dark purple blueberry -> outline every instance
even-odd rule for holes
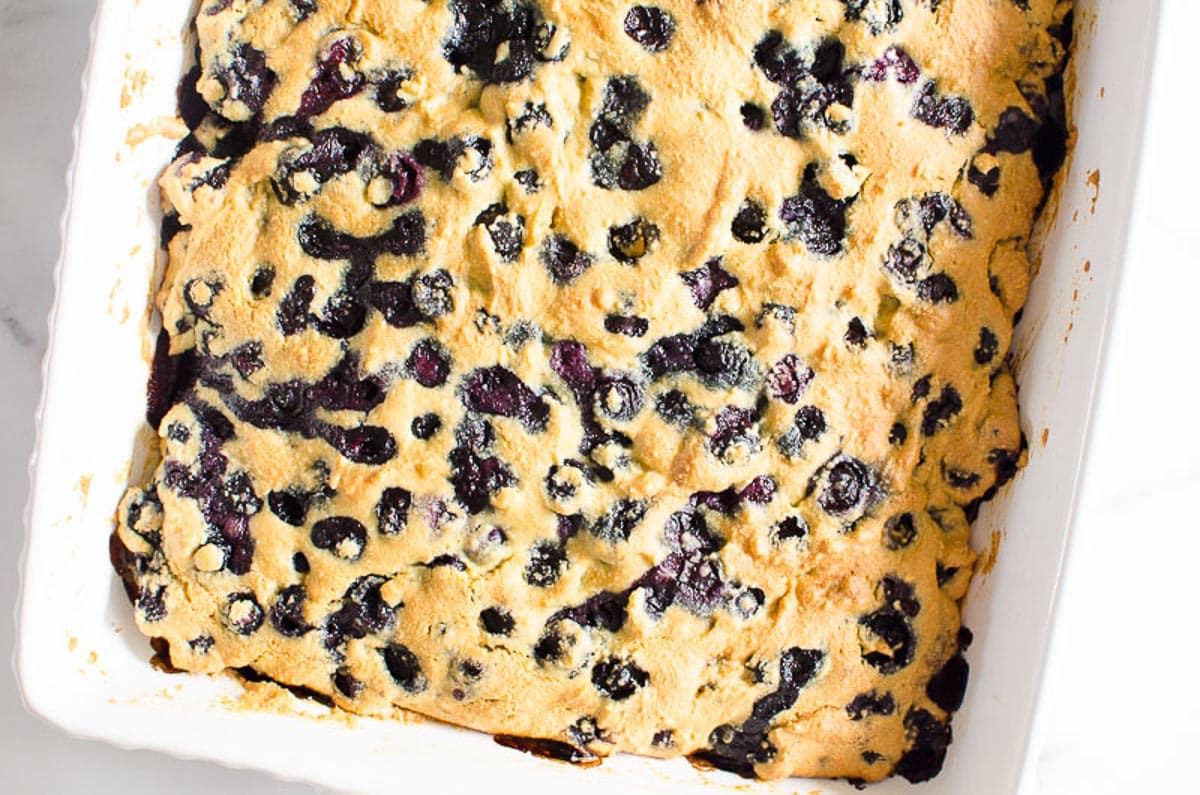
[[[345,71],[358,60],[357,44],[350,36],[335,41],[329,46],[324,55],[317,63],[315,76],[301,96],[298,113],[302,117],[314,116],[324,112],[336,102],[350,97],[362,90],[366,83],[365,77],[356,70],[351,70],[351,76],[346,78]]]
[[[827,431],[827,422],[823,411],[818,407],[810,405],[801,408],[797,413],[794,422],[795,427],[799,433],[801,439],[805,441],[816,441]]]
[[[552,280],[556,285],[563,286],[571,283],[585,272],[593,263],[592,257],[567,238],[561,235],[553,235],[544,242],[539,255],[541,262],[548,270]]]
[[[844,335],[844,340],[848,347],[860,349],[865,347],[868,339],[872,336],[860,317],[853,317],[849,323],[846,331]]]
[[[536,432],[544,429],[549,417],[550,409],[545,400],[531,389],[512,371],[500,366],[476,369],[463,380],[462,391],[464,402],[469,409],[480,413],[518,419],[527,430]]]
[[[659,239],[660,231],[656,225],[639,216],[627,223],[611,227],[608,234],[608,249],[610,254],[619,261],[626,264],[634,264],[644,256]]]
[[[415,200],[419,194],[422,186],[421,172],[417,164],[409,155],[402,153],[394,153],[386,158],[380,166],[378,176],[386,179],[391,187],[386,199],[375,206],[383,208],[403,205]]]
[[[358,521],[350,517],[335,516],[321,520],[314,524],[310,534],[311,541],[317,548],[331,552],[341,558],[354,562],[360,557],[367,542],[367,529]]]
[[[372,252],[411,257],[423,252],[425,243],[425,220],[420,210],[411,210],[395,218],[390,228],[367,242]]]
[[[963,470],[952,467],[948,467],[943,464],[943,476],[945,480],[951,487],[962,490],[966,490],[971,489],[978,485],[981,479],[981,475],[977,473]]]
[[[553,128],[554,124],[553,118],[544,103],[535,103],[526,101],[522,110],[516,117],[511,119],[508,124],[510,142],[514,133],[520,133],[540,127]]]
[[[237,47],[229,64],[223,68],[218,68],[216,77],[224,86],[229,100],[242,102],[255,116],[261,111],[278,81],[277,76],[267,65],[266,55],[261,51],[244,43]]]
[[[913,515],[909,513],[904,513],[887,519],[883,532],[883,542],[888,549],[897,550],[910,546],[916,538],[917,531]]]
[[[268,505],[272,513],[282,521],[289,525],[299,527],[304,525],[307,512],[307,500],[296,494],[284,491],[275,491],[268,494]]]
[[[293,556],[292,562],[293,568],[296,572],[303,575],[309,573],[311,569],[310,563],[306,555],[302,552],[296,552]]]
[[[684,394],[677,390],[671,390],[657,396],[655,400],[655,411],[667,422],[681,429],[689,427],[695,423],[695,409]]]
[[[644,403],[644,387],[626,376],[614,375],[601,378],[596,386],[596,402],[601,413],[613,420],[625,422],[634,419],[641,410]]]
[[[974,358],[977,364],[982,365],[990,364],[995,358],[999,350],[999,341],[995,333],[987,327],[980,328],[980,336],[978,344],[974,352]]]
[[[414,437],[421,440],[428,440],[434,437],[440,430],[443,424],[441,417],[435,413],[430,412],[417,417],[412,421],[410,430]]]
[[[904,284],[912,284],[916,281],[918,274],[926,265],[928,261],[926,248],[924,244],[912,237],[905,237],[898,243],[890,246],[884,260],[884,268]]]
[[[927,404],[922,418],[921,431],[924,436],[931,436],[948,426],[953,419],[962,411],[963,405],[960,395],[952,385],[947,385],[943,388],[940,396]]]
[[[891,693],[878,694],[874,691],[857,695],[845,708],[850,720],[859,721],[870,715],[888,716],[895,713],[895,700]]]
[[[956,712],[963,703],[969,675],[969,665],[959,653],[948,660],[944,666],[932,676],[926,688],[926,694],[931,701],[946,712]]]
[[[768,504],[774,499],[778,486],[774,478],[768,475],[755,477],[740,493],[741,498],[750,503],[762,505]]]
[[[895,446],[903,445],[907,439],[908,435],[908,431],[906,427],[903,423],[898,422],[893,424],[890,430],[888,439],[889,443]]]
[[[284,336],[292,336],[306,329],[310,321],[309,309],[315,294],[315,279],[309,275],[303,275],[298,277],[291,290],[281,301],[277,311],[277,323]]]
[[[344,456],[352,462],[373,465],[381,465],[392,459],[397,451],[394,437],[384,428],[364,425],[356,428],[344,429],[331,426],[322,426],[318,428],[320,435]]]
[[[735,406],[724,406],[717,414],[715,418],[716,429],[710,439],[710,447],[715,456],[722,457],[735,445],[742,445],[754,450],[758,445],[757,437],[752,430],[758,418],[755,411]]]
[[[657,184],[662,178],[663,169],[655,146],[651,143],[633,143],[629,145],[616,182],[621,189],[629,191],[643,190]]]
[[[765,111],[761,106],[751,102],[746,102],[741,105],[739,110],[744,126],[751,131],[757,132],[763,128],[765,120]]]
[[[675,23],[671,15],[656,6],[633,6],[627,13],[624,19],[624,32],[646,50],[653,53],[661,52],[668,47],[675,31]]]
[[[742,496],[731,486],[719,492],[707,491],[697,492],[691,495],[688,502],[697,507],[703,507],[732,517],[741,507],[743,500]],[[668,522],[666,532],[669,540],[673,540],[678,514],[672,516]],[[698,518],[699,514],[693,514]]]
[[[892,674],[909,665],[913,658],[916,642],[912,628],[904,616],[888,605],[861,618],[859,624],[874,636],[862,656],[865,661],[885,675]]]
[[[412,327],[426,319],[418,310],[413,299],[413,281],[406,282],[371,282],[369,290],[370,304],[382,313],[386,322],[394,327],[403,328]]]
[[[906,85],[916,82],[921,72],[913,60],[901,47],[891,46],[877,59],[864,67],[861,72],[863,79],[876,82],[887,80],[889,76],[893,77],[899,82]]]
[[[513,219],[508,218],[508,207],[501,203],[495,203],[486,208],[475,220],[475,225],[483,225],[487,231],[497,254],[503,262],[513,262],[517,260],[524,246],[525,226],[525,216],[517,216]]]
[[[540,188],[540,186],[537,172],[532,169],[526,169],[515,172],[513,176],[516,182],[524,188],[525,193],[530,194],[536,193]]]
[[[913,743],[896,764],[895,773],[915,784],[930,780],[941,771],[952,736],[949,724],[940,721],[924,709],[911,709],[904,718],[905,734],[913,739]]]
[[[984,172],[977,163],[977,159],[972,159],[967,175],[968,182],[977,188],[987,197],[991,198],[999,191],[1001,173],[998,165],[993,165]]]
[[[670,373],[692,370],[696,365],[695,357],[696,341],[692,335],[679,334],[659,339],[641,356],[642,360],[652,377],[656,379]]]
[[[672,748],[675,744],[673,730],[668,729],[656,731],[652,739],[652,745],[659,748]]]
[[[779,212],[780,219],[784,222],[790,235],[798,237],[810,253],[821,256],[831,256],[841,253],[847,228],[846,211],[852,200],[835,200],[817,183],[815,166],[811,164],[806,171],[798,194],[784,199]]]
[[[1039,131],[1040,124],[1019,108],[1010,106],[1001,115],[990,141],[991,148],[998,152],[1008,152],[1014,154],[1021,154],[1033,148]]]
[[[135,608],[141,612],[144,620],[149,623],[155,623],[165,618],[167,614],[167,609],[165,601],[166,591],[166,585],[156,587],[145,587],[141,589],[135,601]]]
[[[760,373],[752,355],[748,350],[737,344],[720,340],[710,339],[701,342],[695,347],[694,366],[701,381],[711,389],[728,389],[737,386],[748,388],[754,384]]]
[[[919,90],[917,99],[912,109],[912,116],[930,126],[946,130],[948,134],[963,134],[969,129],[974,120],[974,112],[968,100],[959,96],[939,96],[935,81],[930,80],[924,83]]]
[[[369,376],[359,379],[357,369],[358,363],[356,357],[349,355],[344,358],[320,381],[305,390],[305,397],[326,410],[348,410],[362,412],[369,412],[383,402],[386,396],[386,384],[380,376]]]
[[[767,215],[763,206],[754,200],[747,199],[742,204],[732,222],[731,229],[734,238],[743,243],[750,244],[758,243],[764,240],[768,232],[767,223]]]
[[[345,668],[340,668],[334,673],[332,681],[338,692],[347,698],[356,698],[363,690],[365,686],[362,682],[351,675],[349,671]]]
[[[408,102],[401,92],[402,87],[413,76],[410,71],[402,69],[388,72],[375,79],[374,99],[377,106],[386,113],[393,113],[405,110],[408,106]]]
[[[397,535],[407,527],[408,514],[413,502],[411,492],[405,489],[397,487],[392,487],[384,490],[375,511],[378,524],[378,532],[383,535]]]
[[[211,635],[205,634],[188,641],[189,646],[198,653],[202,655],[207,653],[215,644],[215,640]]]
[[[557,544],[543,541],[536,544],[531,548],[529,561],[525,569],[524,577],[528,584],[538,587],[548,587],[556,583],[565,567],[569,565],[565,550]]]
[[[354,580],[344,594],[339,608],[328,616],[324,625],[324,641],[326,648],[333,650],[349,639],[361,639],[372,633],[380,633],[390,628],[394,624],[396,608],[387,604],[383,599],[381,589],[388,579],[379,575],[367,575]]]
[[[321,334],[336,339],[349,339],[361,331],[366,322],[367,308],[355,294],[340,290],[331,297],[318,317],[314,318],[314,325]]]
[[[483,0],[452,0],[450,6],[453,13],[453,22],[443,42],[442,54],[457,72],[467,68],[485,83],[510,83],[522,81],[531,75],[536,64],[561,58],[566,52],[550,53],[548,49],[553,38],[554,28],[542,19],[536,5],[520,2],[505,4]]]
[[[764,73],[770,81],[783,86],[789,86],[800,80],[808,72],[807,67],[801,54],[786,41],[781,32],[774,30],[764,35],[755,46],[753,54],[754,62]]]
[[[610,314],[605,317],[604,327],[611,333],[637,338],[643,337],[647,333],[649,326],[649,321],[641,317]]]
[[[228,359],[238,373],[245,379],[265,366],[262,357],[263,350],[261,342],[251,341],[235,348],[228,355]]]
[[[809,529],[808,523],[801,517],[797,516],[789,516],[777,523],[773,528],[773,538],[777,543],[790,539],[795,539],[800,540],[804,538],[808,535]]]
[[[451,361],[444,348],[434,338],[427,338],[418,342],[414,347],[405,364],[406,372],[422,386],[430,389],[439,387],[446,383],[447,378],[451,370]]]
[[[456,500],[472,514],[477,514],[489,508],[491,504],[491,496],[501,489],[513,485],[517,480],[499,458],[480,456],[467,448],[459,447],[451,451],[449,458],[451,466],[450,481],[454,489]]]
[[[613,543],[627,541],[632,533],[644,518],[647,508],[646,503],[640,500],[622,499],[612,504],[609,508],[591,527],[592,534],[598,538]]]
[[[768,394],[773,398],[781,400],[790,405],[796,404],[813,379],[815,374],[812,369],[803,364],[795,354],[785,354],[769,371],[766,377],[766,385]]]
[[[722,268],[720,258],[714,258],[709,260],[701,267],[695,270],[681,273],[680,275],[692,294],[693,300],[700,309],[707,310],[712,304],[720,292],[737,287],[740,283],[736,277]]]
[[[550,363],[551,369],[564,380],[577,395],[586,395],[594,389],[599,372],[588,363],[586,351],[580,343],[572,341],[563,341],[554,344],[551,352]]]
[[[608,591],[601,591],[588,599],[581,605],[560,610],[550,618],[550,623],[568,619],[585,628],[600,629],[615,633],[621,630],[627,618],[627,607],[631,592],[615,593]]]
[[[431,139],[423,139],[416,144],[413,149],[413,155],[417,162],[437,173],[443,181],[451,181],[458,162],[464,153],[466,147],[461,139],[454,138],[444,142]]]
[[[300,585],[293,585],[282,590],[279,594],[269,613],[272,626],[281,634],[290,638],[301,637],[315,628],[304,620],[304,606],[307,596],[306,589]]]
[[[472,415],[466,415],[455,430],[455,438],[458,445],[478,453],[483,453],[490,449],[495,437],[491,425],[485,419]]]
[[[931,390],[932,380],[932,375],[927,374],[916,381],[912,389],[911,400],[914,404],[928,396]]]
[[[425,690],[427,686],[427,681],[417,657],[408,647],[402,644],[389,644],[380,650],[387,670],[394,682],[410,694],[417,694]]]
[[[637,690],[648,685],[650,680],[648,673],[633,663],[614,658],[608,658],[597,663],[592,669],[591,680],[596,689],[602,694],[615,701],[621,701],[629,698],[635,694]]]
[[[265,618],[264,613],[254,595],[249,592],[233,593],[228,596],[224,614],[226,623],[232,631],[240,635],[251,635],[261,627]]]
[[[507,636],[511,634],[515,626],[515,621],[509,611],[501,607],[489,607],[480,612],[480,623],[486,632],[494,635]]]
[[[302,249],[307,255],[316,259],[331,260],[346,260],[366,251],[369,247],[366,242],[359,239],[348,233],[337,231],[327,220],[314,216],[308,216],[299,224],[297,236]]]
[[[454,280],[445,269],[439,269],[423,274],[414,281],[412,287],[412,298],[414,307],[426,319],[435,320],[453,312],[455,304],[453,297]]]
[[[825,512],[835,516],[841,516],[864,507],[875,495],[876,488],[875,479],[869,468],[860,460],[842,455],[829,469],[825,478],[825,482],[816,501]]]
[[[545,478],[545,485],[546,491],[550,498],[557,501],[564,501],[572,499],[577,494],[577,487],[574,480],[565,477],[565,471],[570,469],[580,473],[588,482],[592,482],[592,476],[581,463],[573,460],[567,460],[561,465],[556,464],[551,466]]]

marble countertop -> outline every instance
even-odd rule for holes
[[[1188,155],[1200,124],[1189,31],[1200,29],[1200,1],[1164,0],[1163,33],[1130,254],[1119,297],[1069,563],[1061,593],[1060,612],[1031,751],[1036,773],[1030,792],[1056,795],[1200,791],[1200,785],[1181,781],[1200,740],[1200,724],[1192,716],[1200,704],[1192,673],[1200,642],[1196,619],[1193,562],[1200,559],[1200,519],[1193,504],[1200,491],[1200,422],[1196,406],[1200,377],[1190,341],[1194,304],[1200,293],[1199,159]],[[6,443],[0,450],[0,506],[8,530],[1,545],[0,602],[15,603],[33,425],[52,286],[71,137],[95,0],[0,0],[0,99],[6,108],[0,128],[0,371],[5,375],[0,404]],[[311,788],[206,764],[74,740],[24,712],[12,673],[0,677],[0,759],[5,791],[16,793],[124,792],[128,793],[309,792]],[[0,650],[10,657],[15,636],[12,609],[0,614]]]

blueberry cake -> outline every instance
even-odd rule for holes
[[[1030,279],[1030,232],[1068,150],[1062,76],[1073,27],[1067,0],[660,0],[655,5],[547,0],[204,0],[195,15],[196,63],[180,86],[180,113],[191,132],[161,179],[168,262],[156,300],[161,319],[147,414],[157,433],[156,469],[122,500],[111,555],[134,605],[138,625],[180,670],[262,676],[367,716],[410,710],[581,762],[621,752],[689,759],[743,775],[928,779],[941,768],[968,676],[960,609],[976,560],[967,536],[976,511],[1022,465],[1025,449],[1007,352]]]

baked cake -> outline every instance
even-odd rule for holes
[[[941,768],[968,676],[960,609],[976,560],[967,536],[977,508],[1021,467],[1025,450],[1007,352],[1030,278],[1030,233],[1067,148],[1061,74],[1072,31],[1067,0],[659,0],[656,5],[556,0],[204,0],[196,13],[197,62],[180,87],[180,112],[191,132],[161,180],[168,262],[156,300],[162,319],[147,416],[158,433],[158,468],[124,497],[111,550],[143,630],[184,671],[239,670],[317,695],[364,716],[409,710],[581,761],[621,752],[690,759],[744,775],[928,779]]]

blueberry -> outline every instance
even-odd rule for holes
[[[668,47],[675,31],[674,19],[666,12],[654,6],[634,6],[627,13],[624,19],[624,32],[646,50],[653,53],[660,52]]]
[[[740,283],[736,277],[722,268],[720,258],[714,258],[709,260],[701,267],[695,270],[681,273],[681,278],[688,287],[695,303],[700,309],[707,310],[712,304],[720,292],[737,287]]]
[[[596,387],[596,402],[601,412],[610,419],[623,422],[633,420],[641,410],[644,402],[644,390],[642,386],[626,376],[615,375],[601,378]]]
[[[291,290],[281,301],[276,313],[277,323],[284,336],[291,336],[301,332],[307,327],[310,321],[309,308],[315,294],[315,279],[308,275],[298,277]]]
[[[444,348],[434,338],[427,338],[418,342],[414,347],[405,364],[406,371],[422,386],[428,388],[436,388],[444,385],[451,370],[451,361]]]
[[[765,601],[765,594],[760,588],[752,587],[743,591],[733,598],[731,606],[732,612],[740,618],[747,619],[756,614],[762,607]]]
[[[870,632],[874,636],[862,656],[865,661],[883,674],[892,674],[909,665],[913,657],[916,643],[913,631],[905,617],[888,605],[863,617],[859,621],[860,626]]]
[[[947,385],[943,388],[940,396],[927,404],[922,418],[921,431],[924,436],[931,436],[948,426],[951,421],[962,411],[963,405],[960,395],[952,385]]]
[[[377,176],[386,179],[391,186],[383,202],[373,202],[374,206],[385,208],[403,205],[415,200],[419,194],[422,186],[421,175],[418,165],[409,155],[402,153],[394,153],[386,158],[380,166]]]
[[[875,692],[858,694],[851,702],[846,705],[846,711],[851,720],[858,721],[869,715],[887,716],[895,713],[895,700],[891,693],[879,694]]]
[[[895,773],[905,778],[911,783],[921,783],[934,777],[941,771],[952,735],[948,724],[938,720],[926,710],[913,708],[909,710],[904,719],[906,735],[913,738],[913,743],[896,764]]]
[[[652,740],[652,746],[660,748],[669,748],[674,747],[675,743],[673,730],[667,729],[655,731]]]
[[[533,546],[530,552],[530,558],[525,570],[524,576],[527,583],[537,587],[548,587],[556,583],[565,567],[569,565],[565,550],[559,545],[549,542],[539,542]]]
[[[592,534],[598,538],[613,543],[626,541],[645,516],[647,508],[646,503],[640,500],[622,499],[615,502],[591,527]]]
[[[360,557],[367,542],[367,530],[361,523],[350,517],[335,516],[318,521],[312,528],[310,535],[311,541],[317,548],[329,551],[341,558],[354,562]]]
[[[694,366],[702,382],[711,389],[728,389],[736,386],[749,387],[754,383],[760,373],[751,353],[742,346],[721,340],[707,339],[696,345],[694,351]]]
[[[915,238],[905,237],[898,243],[890,246],[884,260],[884,268],[904,284],[912,284],[916,281],[919,271],[926,267],[928,260],[926,246]]]
[[[567,460],[561,465],[556,464],[551,466],[545,479],[545,485],[546,491],[550,498],[557,501],[566,501],[572,499],[576,494],[578,490],[575,480],[566,477],[566,470],[575,470],[586,482],[591,482],[593,478],[579,461]]]
[[[414,419],[411,424],[411,432],[414,437],[423,440],[428,440],[434,437],[441,429],[443,422],[438,414],[430,412],[419,416]]]
[[[304,525],[307,509],[306,500],[301,496],[290,492],[276,491],[268,494],[268,505],[272,513],[282,521],[289,525],[299,527]]]
[[[413,281],[405,282],[371,282],[369,289],[370,304],[382,313],[386,322],[394,327],[405,328],[412,327],[425,320],[424,316],[419,312],[413,299]]]
[[[1020,154],[1029,151],[1035,144],[1040,125],[1020,108],[1009,106],[1002,114],[990,140],[991,148],[996,151]]]
[[[655,410],[665,421],[682,429],[691,426],[695,421],[695,409],[685,395],[677,390],[671,390],[657,396],[655,400]]]
[[[387,72],[375,79],[374,99],[377,106],[386,113],[392,113],[404,110],[408,107],[408,101],[401,93],[402,86],[412,77],[411,72],[402,69]]]
[[[880,57],[863,68],[861,74],[865,80],[874,81],[884,81],[891,75],[899,82],[906,85],[916,82],[919,77],[920,71],[913,59],[901,47],[892,46],[887,48]]]
[[[978,188],[983,195],[990,198],[994,196],[999,190],[1001,173],[998,165],[993,165],[984,172],[974,158],[970,164],[967,175],[968,182]]]
[[[510,121],[508,125],[510,142],[513,133],[519,133],[534,129],[540,126],[550,128],[554,126],[553,118],[544,103],[533,103],[526,100],[522,112]]]
[[[352,462],[372,465],[381,465],[389,461],[396,455],[396,445],[394,437],[384,428],[364,425],[356,428],[346,429],[322,425],[318,427],[319,435]]]
[[[250,635],[257,631],[264,622],[264,614],[262,609],[253,594],[249,592],[233,593],[228,596],[224,612],[225,621],[231,630],[240,635]]]
[[[366,687],[363,683],[351,675],[349,671],[345,668],[339,668],[333,675],[332,681],[338,692],[347,698],[356,698],[362,691]]]
[[[384,490],[375,511],[378,524],[378,532],[383,535],[396,535],[403,531],[407,524],[409,511],[412,505],[412,495],[408,490],[397,487],[391,487]]]
[[[330,45],[322,58],[318,60],[314,78],[301,96],[298,113],[302,117],[314,116],[324,112],[336,102],[350,97],[361,91],[366,82],[362,73],[349,68],[359,59],[356,44],[352,38],[346,37],[335,41]],[[350,71],[350,77],[345,76],[346,71]]]
[[[628,222],[608,229],[608,249],[610,254],[619,261],[626,264],[634,264],[643,257],[658,240],[660,236],[660,230],[656,225],[639,216]]]
[[[916,538],[917,531],[913,515],[908,512],[889,518],[884,526],[883,537],[884,544],[888,549],[897,550],[910,546]]]
[[[803,57],[784,38],[781,32],[773,30],[764,35],[755,46],[753,53],[754,62],[764,73],[770,81],[785,86],[793,84],[800,80],[807,71]]]
[[[750,102],[745,102],[740,106],[739,110],[744,126],[751,131],[757,132],[763,128],[765,120],[765,110],[760,106]]]
[[[286,637],[295,638],[302,636],[315,628],[305,621],[303,608],[307,597],[305,588],[300,585],[293,585],[282,590],[270,610],[270,620],[272,625],[278,632]]]
[[[858,459],[841,455],[826,473],[825,483],[818,496],[817,502],[825,512],[835,516],[841,516],[862,507],[874,497],[876,489],[874,477],[868,467]]]
[[[605,317],[604,327],[608,332],[635,338],[643,337],[647,333],[649,326],[649,321],[641,317],[610,314]]]
[[[906,426],[902,423],[896,421],[890,429],[888,439],[889,443],[895,446],[903,445],[907,439],[908,433]]]
[[[542,246],[539,257],[542,263],[548,270],[552,280],[556,285],[563,286],[571,283],[585,272],[593,263],[592,257],[567,238],[561,235],[556,235],[547,239]]]
[[[793,538],[799,540],[804,538],[808,535],[809,529],[808,523],[801,517],[797,516],[789,516],[779,522],[773,527],[772,532],[773,538],[777,543]]]
[[[770,503],[774,498],[778,485],[773,477],[766,475],[755,477],[740,493],[740,497],[748,502],[763,505]]]
[[[486,0],[452,0],[450,6],[453,13],[453,22],[443,43],[442,54],[456,70],[469,69],[480,79],[487,83],[515,83],[529,78],[538,62],[559,59],[564,53],[554,54],[547,51],[553,37],[553,27],[543,21],[535,5],[519,1],[508,5]]]
[[[536,193],[540,188],[540,186],[537,172],[532,169],[524,169],[514,173],[513,177],[524,189],[525,193],[530,194]]]
[[[501,489],[513,485],[517,479],[499,458],[480,456],[466,448],[458,447],[451,451],[449,458],[451,466],[450,481],[454,489],[456,500],[473,515],[490,508],[492,495]]]
[[[637,690],[648,685],[650,680],[648,673],[633,663],[614,658],[608,658],[597,663],[592,669],[591,680],[595,688],[602,694],[615,701],[621,701],[629,698],[635,694]]]
[[[846,331],[844,335],[844,340],[848,347],[860,349],[865,347],[868,339],[872,336],[860,317],[853,317],[849,323]]]
[[[425,690],[428,683],[417,657],[408,647],[402,644],[389,644],[380,651],[387,670],[394,682],[410,694],[418,694]]]
[[[852,200],[835,200],[817,183],[815,165],[811,164],[806,171],[798,194],[784,199],[779,212],[780,219],[784,222],[790,235],[798,237],[811,254],[822,256],[832,256],[842,252],[847,225],[846,210]]]
[[[300,574],[306,574],[310,572],[311,568],[310,564],[306,555],[302,552],[298,552],[293,555],[292,565],[295,571]]]
[[[509,611],[501,607],[490,607],[484,609],[480,614],[480,622],[486,632],[490,634],[504,636],[510,635],[515,626],[515,621]]]
[[[768,394],[773,398],[781,400],[790,405],[796,404],[813,379],[815,374],[812,369],[803,364],[796,355],[789,353],[779,360],[768,372],[766,379],[766,386]]]
[[[549,417],[550,409],[545,400],[531,389],[512,371],[500,366],[476,369],[463,380],[462,391],[464,402],[469,409],[486,414],[518,419],[527,430],[536,432],[544,429]]]
[[[633,143],[629,145],[616,182],[621,189],[629,191],[643,190],[657,184],[662,178],[663,169],[655,146],[651,143]]]
[[[414,281],[412,287],[412,298],[414,307],[426,319],[435,320],[453,312],[455,306],[453,296],[454,280],[445,269],[439,269],[423,274]]]
[[[359,379],[357,373],[357,358],[349,354],[339,362],[323,379],[306,390],[306,396],[316,404],[328,410],[348,410],[362,412],[369,412],[383,402],[386,396],[386,387],[383,379],[377,376],[369,376]]]
[[[516,216],[515,220],[507,217],[508,207],[500,202],[491,205],[477,216],[475,224],[484,226],[487,231],[497,255],[505,262],[515,262],[524,246],[525,220],[524,216]]]
[[[381,588],[387,579],[379,575],[367,575],[355,579],[343,595],[340,607],[329,615],[324,624],[324,643],[327,649],[335,649],[348,639],[361,639],[372,633],[380,633],[392,627],[395,619],[395,609],[383,600]]]
[[[748,199],[743,202],[732,222],[731,229],[734,238],[743,243],[750,244],[758,243],[764,240],[767,234],[767,214],[762,205],[752,199]]]
[[[722,458],[734,445],[742,445],[756,450],[758,444],[757,436],[752,430],[758,419],[755,411],[735,406],[724,406],[717,414],[715,420],[716,428],[710,439],[710,448],[717,457]]]
[[[165,618],[167,614],[167,608],[165,603],[166,585],[155,588],[147,587],[142,588],[135,601],[135,608],[141,612],[144,620],[149,623],[155,623]]]
[[[228,66],[217,70],[217,78],[225,87],[227,96],[230,100],[242,102],[253,115],[259,114],[278,81],[277,75],[267,66],[265,53],[245,43],[237,47]]]
[[[926,694],[931,701],[946,712],[953,712],[959,709],[963,702],[969,674],[969,665],[959,653],[948,660],[944,666],[935,673],[926,686]]]
[[[974,121],[974,111],[968,100],[958,96],[939,96],[935,81],[930,80],[924,83],[919,90],[917,99],[912,109],[912,116],[930,126],[947,130],[947,134],[964,134]]]
[[[986,365],[991,363],[995,358],[999,350],[999,341],[995,333],[987,327],[980,328],[980,338],[974,352],[974,358],[976,363],[980,365]]]

